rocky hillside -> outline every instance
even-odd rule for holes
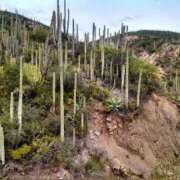
[[[73,32],[69,33],[70,20],[69,11],[65,5],[64,12],[60,12],[59,0],[57,2],[57,10],[53,12],[50,27],[46,27],[25,17],[7,12],[1,12],[0,45],[0,158],[1,162],[0,169],[0,179],[13,179],[17,180],[32,179],[48,180],[65,179],[69,180],[114,179],[148,179],[152,180],[163,179],[179,179],[180,129],[180,82],[179,61],[180,55],[178,45],[179,34],[167,32],[144,32],[128,33],[128,27],[123,25],[114,37],[110,37],[108,28],[104,25],[103,34],[97,37],[97,27],[94,22],[91,32],[93,32],[91,40],[89,33],[85,34],[83,42],[79,40],[78,25],[73,20],[72,27]]]

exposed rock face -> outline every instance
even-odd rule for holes
[[[178,109],[176,105],[170,102],[163,97],[158,96],[154,94],[148,102],[144,104],[142,114],[131,122],[121,116],[117,114],[106,114],[103,107],[101,103],[97,103],[92,106],[90,110],[91,116],[91,121],[89,121],[89,133],[87,137],[87,145],[90,150],[99,149],[106,152],[109,160],[110,160],[112,169],[117,170],[126,174],[129,170],[138,175],[146,177],[150,174],[152,168],[157,164],[160,159],[169,158],[179,154],[180,150],[180,129],[180,114]]]

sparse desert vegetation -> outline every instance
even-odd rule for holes
[[[180,164],[179,158],[180,136],[180,51],[179,47],[180,39],[180,33],[160,31],[145,31],[129,32],[127,25],[121,24],[121,29],[113,34],[107,26],[100,28],[93,22],[91,33],[84,32],[84,39],[80,38],[79,26],[75,20],[70,18],[71,11],[66,6],[66,0],[64,0],[64,8],[60,8],[60,2],[57,0],[57,10],[53,11],[50,26],[46,25],[18,14],[0,10],[0,144],[0,179],[53,179],[119,179],[171,179],[175,180],[180,178],[179,168]]]

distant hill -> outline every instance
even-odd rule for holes
[[[129,32],[129,35],[135,35],[143,37],[150,37],[155,38],[170,39],[180,39],[180,33],[170,31],[166,31],[150,30],[141,30],[139,31]]]
[[[15,22],[16,16],[18,17],[18,21],[19,19],[23,25],[24,24],[27,25],[25,26],[30,28],[34,25],[38,25],[46,29],[49,27],[44,24],[38,21],[36,21],[32,19],[26,17],[17,13],[10,12],[5,10],[5,11],[0,10],[0,23],[2,23],[2,18],[6,20],[6,24],[4,24],[6,28],[7,26],[7,29],[11,22],[12,17]]]

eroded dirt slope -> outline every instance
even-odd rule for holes
[[[158,163],[160,159],[173,157],[178,155],[180,151],[180,138],[178,138],[179,135],[180,114],[178,109],[175,104],[171,103],[163,97],[154,94],[150,100],[143,106],[142,114],[136,118],[132,120],[126,119],[122,116],[117,114],[107,114],[102,104],[98,102],[94,102],[93,104],[89,109],[91,116],[89,123],[89,130],[87,138],[87,145],[91,152],[94,149],[99,149],[99,151],[104,151],[107,155],[111,165],[111,168],[117,171],[119,170],[127,173],[129,170],[139,176],[144,177],[148,177],[153,167]]]

